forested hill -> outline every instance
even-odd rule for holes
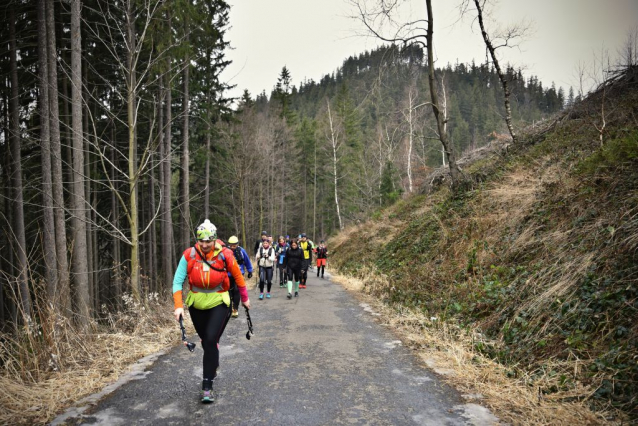
[[[409,90],[422,102],[429,100],[426,68],[422,50],[416,46],[403,50],[393,46],[385,46],[345,60],[342,66],[333,73],[325,76],[318,82],[312,80],[306,81],[291,89],[290,107],[301,117],[318,118],[324,99],[339,96],[348,97],[357,112],[362,139],[373,140],[379,122],[393,126],[400,126],[401,114],[408,106]],[[448,114],[450,118],[448,130],[454,142],[455,149],[460,152],[487,144],[493,132],[505,132],[502,87],[492,66],[484,64],[455,63],[435,71],[447,96]],[[566,104],[574,103],[574,95],[566,97],[563,88],[556,89],[553,82],[543,84],[534,76],[526,76],[520,71],[508,66],[505,76],[510,83],[513,100],[513,116],[518,126],[537,121],[559,110]],[[438,166],[441,161],[440,155],[427,155],[439,151],[438,141],[432,140],[425,145],[425,152],[421,153],[429,166]],[[279,94],[276,88],[269,97],[276,102]],[[266,102],[265,94],[258,96],[258,102]],[[427,117],[430,111],[421,111]]]
[[[495,149],[481,160],[465,162],[465,174],[471,183],[467,189],[454,191],[442,185],[426,195],[413,195],[377,212],[372,218],[329,239],[331,264],[343,274],[363,280],[362,289],[391,310],[389,322],[399,329],[410,329],[417,344],[426,336],[441,335],[441,341],[427,343],[453,355],[462,368],[454,382],[485,395],[504,421],[513,424],[600,424],[612,419],[612,424],[625,424],[616,409],[637,418],[638,350],[638,141],[638,66],[634,65],[618,72],[585,99],[521,134],[520,142],[507,151]],[[601,410],[592,415],[587,407]]]
[[[235,212],[243,208],[246,227],[257,232],[263,228],[279,233],[308,232],[316,240],[326,237],[344,226],[364,219],[377,208],[395,202],[403,194],[417,191],[426,175],[444,162],[431,105],[423,51],[416,47],[402,50],[394,46],[386,46],[345,59],[341,68],[317,82],[310,80],[294,86],[294,69],[283,68],[271,93],[262,92],[254,98],[245,91],[235,121],[223,129],[219,149],[242,154],[241,165],[250,165],[251,173],[241,170],[239,164],[232,164],[230,174],[243,178],[244,204],[241,208],[236,190],[232,207]],[[457,155],[482,146],[506,134],[502,87],[492,66],[459,63],[436,69],[440,99],[448,117],[447,130]],[[521,127],[542,120],[574,101],[573,93],[565,99],[563,91],[512,68],[506,68],[506,78],[510,80],[514,126]],[[221,192],[219,202],[228,203],[228,193]],[[223,227],[236,225],[223,223]]]

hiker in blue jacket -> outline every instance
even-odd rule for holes
[[[248,274],[247,277],[248,279],[252,278],[253,272],[253,267],[250,258],[245,249],[238,244],[239,242],[237,236],[231,236],[228,240],[228,246],[233,252],[235,258],[240,268],[242,274],[243,276],[247,270]],[[230,290],[233,296],[232,317],[237,319],[238,315],[238,308],[240,299],[239,290],[235,283],[233,278],[229,275],[231,285]]]
[[[286,242],[284,237],[280,236],[277,243],[275,247],[275,252],[280,282],[280,288],[283,288],[287,283],[286,271],[285,264],[284,259],[285,261],[286,252],[289,246]]]

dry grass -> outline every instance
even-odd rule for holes
[[[12,336],[3,336],[0,351],[3,367],[0,377],[0,424],[46,424],[67,408],[84,397],[99,391],[107,385],[114,382],[137,360],[165,348],[179,339],[179,330],[175,327],[171,307],[165,303],[161,303],[155,298],[150,298],[142,305],[128,300],[125,309],[117,314],[109,314],[105,320],[110,326],[92,324],[92,330],[81,334],[63,318],[49,319],[56,327],[41,326],[28,333],[23,330]],[[26,369],[24,361],[29,354],[34,358],[30,367]],[[54,338],[47,337],[46,328],[57,331]]]
[[[550,396],[540,396],[536,387],[529,387],[527,377],[512,378],[508,377],[508,370],[502,365],[486,357],[474,350],[473,342],[485,338],[476,331],[468,332],[427,317],[423,314],[403,307],[390,307],[368,293],[370,288],[381,285],[382,278],[372,274],[363,279],[333,274],[333,279],[381,314],[378,318],[386,326],[394,331],[405,345],[418,351],[419,356],[425,365],[441,375],[444,380],[457,388],[467,399],[476,401],[488,407],[504,422],[517,425],[579,425],[622,424],[619,422],[607,421],[605,412],[592,412],[585,402],[564,402],[591,393],[591,388],[580,387],[566,392],[557,393]]]

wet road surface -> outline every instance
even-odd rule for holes
[[[220,342],[220,368],[214,383],[215,403],[205,405],[199,402],[202,372],[202,350],[197,336],[189,336],[189,340],[197,342],[197,349],[192,354],[182,346],[172,348],[164,354],[148,358],[147,365],[131,375],[132,379],[82,413],[70,411],[56,419],[55,424],[138,425],[467,425],[494,425],[498,421],[484,407],[466,403],[454,389],[442,383],[436,375],[420,364],[415,355],[401,344],[391,332],[376,322],[374,313],[367,309],[340,286],[325,279],[318,279],[311,270],[307,289],[300,289],[300,297],[287,300],[287,289],[273,285],[272,299],[258,300],[255,290],[250,291],[254,334],[250,341],[245,338],[247,327],[245,314],[240,306],[240,318],[231,319]]]

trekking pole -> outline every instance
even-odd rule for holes
[[[249,313],[249,309],[248,308],[244,306],[246,314],[248,327],[248,330],[246,334],[246,339],[250,340],[252,334],[254,334],[253,331],[253,326],[251,318]]]
[[[183,324],[183,318],[180,314],[179,321],[181,332],[182,340],[184,344],[188,349],[191,352],[193,352],[196,346],[196,344],[194,343],[188,342],[186,336],[186,332],[185,328]]]

